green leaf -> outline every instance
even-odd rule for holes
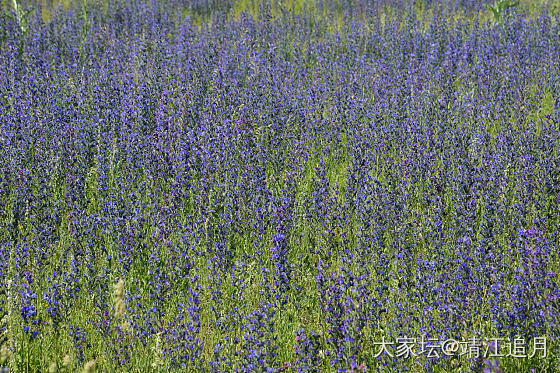
[[[26,19],[33,10],[33,7],[30,8],[23,13],[23,18]]]

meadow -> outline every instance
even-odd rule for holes
[[[560,372],[560,1],[389,0],[78,0],[0,1],[0,372],[33,372]]]

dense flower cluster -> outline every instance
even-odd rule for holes
[[[526,2],[506,10],[498,23],[480,1],[196,0],[191,1],[99,0],[54,7],[40,1],[30,13],[5,7],[0,14],[0,335],[2,371],[47,371],[47,367],[111,371],[361,372],[366,371],[554,371],[560,364],[560,20],[557,1]],[[404,359],[379,353],[379,341],[419,337],[462,340],[474,335],[483,338],[547,338],[549,355],[534,358],[417,356]]]

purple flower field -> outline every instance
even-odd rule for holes
[[[0,0],[0,372],[560,372],[560,1],[390,0],[36,0]]]

